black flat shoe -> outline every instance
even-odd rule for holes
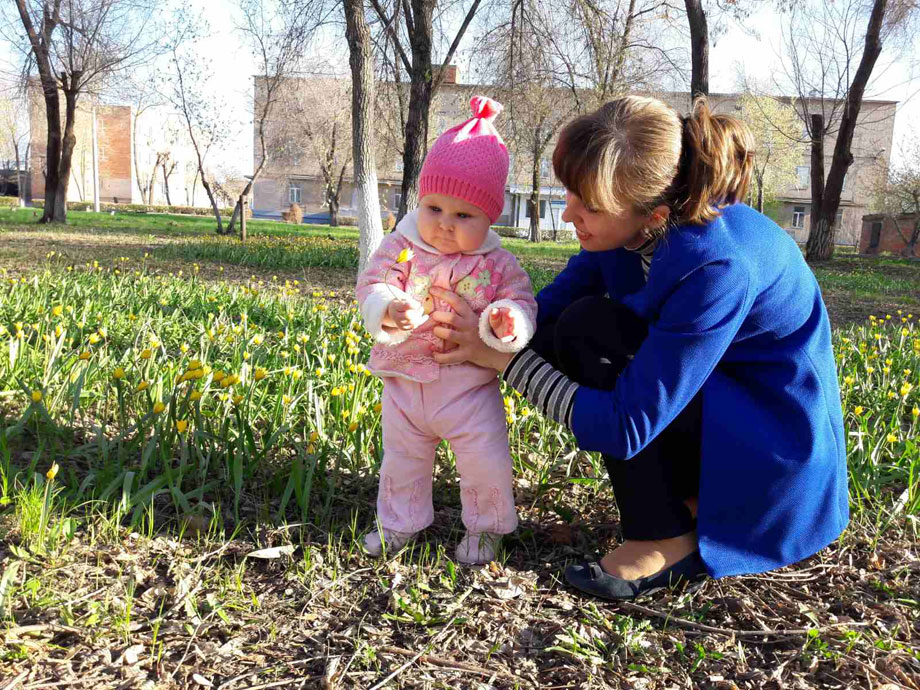
[[[605,572],[598,561],[587,561],[567,567],[564,574],[567,582],[576,589],[593,596],[609,600],[628,600],[661,588],[677,585],[681,581],[690,582],[705,575],[706,571],[698,550],[671,566],[649,577],[631,580],[616,577]]]

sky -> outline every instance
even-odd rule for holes
[[[214,162],[248,175],[252,169],[252,75],[259,70],[242,35],[235,29],[236,23],[234,16],[235,0],[184,0],[184,4],[206,17],[210,30],[210,36],[200,42],[199,50],[212,73],[208,90],[223,102],[223,110],[231,121],[232,136],[216,155]],[[743,70],[749,77],[766,81],[778,68],[782,45],[783,19],[769,8],[764,8],[744,22],[746,27],[757,27],[757,32],[729,23],[711,47],[710,62],[710,91],[715,92],[729,92],[738,90],[738,73]],[[891,151],[893,160],[898,160],[899,145],[920,122],[920,75],[913,75],[901,64],[885,64],[884,53],[877,67],[874,86],[869,93],[870,98],[901,101],[895,121],[895,141]],[[344,39],[327,40],[317,47],[318,52],[332,51],[338,56],[348,56]],[[475,41],[474,23],[464,44]],[[466,76],[461,68],[460,81]]]

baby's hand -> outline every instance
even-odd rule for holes
[[[504,307],[500,308],[493,308],[489,315],[489,322],[495,336],[502,342],[509,342],[515,339],[517,335],[516,322],[514,317],[508,308]]]
[[[390,302],[387,312],[392,324],[385,324],[397,327],[397,329],[406,331],[411,330],[426,320],[423,315],[418,314],[419,310],[415,308],[408,302],[396,299]]]

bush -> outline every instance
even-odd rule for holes
[[[358,225],[357,218],[352,216],[338,216],[338,227],[357,227]]]
[[[287,211],[283,211],[281,214],[283,220],[290,223],[301,225],[303,218],[303,211],[300,205],[292,203]]]

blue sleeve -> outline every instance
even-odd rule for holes
[[[686,406],[707,380],[734,339],[751,308],[750,276],[745,267],[737,262],[718,261],[699,266],[678,282],[661,308],[659,319],[650,325],[649,334],[632,360],[619,377],[614,391],[604,391],[582,386],[576,391],[572,418],[572,429],[581,448],[625,459],[631,458],[657,436]]]
[[[541,290],[536,298],[538,305],[537,325],[557,319],[562,311],[576,300],[582,297],[605,294],[606,289],[599,263],[590,253],[583,250],[570,258],[566,268],[558,274],[552,283]]]

